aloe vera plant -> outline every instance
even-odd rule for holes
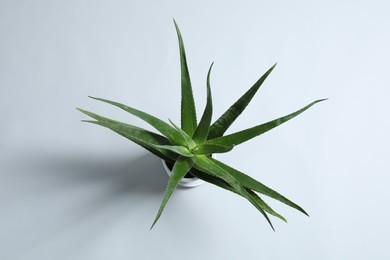
[[[77,109],[94,120],[83,120],[83,121],[103,126],[136,143],[155,155],[168,162],[173,163],[173,167],[162,202],[151,228],[155,225],[175,189],[182,178],[189,173],[198,178],[246,198],[265,218],[273,230],[274,228],[268,215],[272,215],[286,222],[285,218],[273,210],[260,196],[264,195],[279,201],[299,211],[308,216],[304,209],[277,192],[251,177],[211,157],[212,154],[229,152],[236,146],[268,131],[284,123],[305,111],[315,104],[326,99],[317,100],[294,112],[276,119],[232,134],[223,135],[229,127],[244,110],[252,99],[262,84],[274,68],[275,64],[245,93],[224,113],[212,124],[212,117],[213,105],[210,84],[210,75],[213,65],[212,63],[207,75],[207,101],[201,120],[197,121],[195,106],[183,40],[178,26],[174,20],[179,43],[181,72],[181,127],[177,126],[171,121],[167,123],[149,114],[129,106],[102,98],[90,97],[96,100],[104,102],[117,107],[147,122],[161,134],[158,134],[133,125],[113,120],[79,108]]]

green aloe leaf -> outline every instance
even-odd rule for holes
[[[238,195],[240,195],[239,193],[226,182],[219,178],[205,173],[201,171],[194,168],[192,169],[191,170],[191,174],[198,178],[215,185],[221,188],[225,189]],[[245,188],[249,195],[256,201],[258,205],[262,207],[264,211],[279,218],[285,222],[287,222],[287,220],[282,216],[276,212],[268,205],[255,193],[252,190]]]
[[[207,77],[207,101],[205,109],[201,119],[195,131],[193,137],[193,141],[194,139],[195,143],[199,143],[204,142],[207,138],[209,131],[210,126],[212,117],[212,109],[213,111],[212,104],[212,98],[210,84],[210,75],[213,64],[214,63],[212,63],[209,69]]]
[[[229,146],[210,144],[205,143],[203,144],[198,145],[196,149],[194,149],[194,153],[198,155],[205,154],[224,153],[228,152],[232,150],[234,146]]]
[[[176,30],[179,44],[180,57],[181,71],[181,127],[188,135],[192,136],[196,128],[197,124],[196,112],[192,89],[188,67],[183,39],[179,28],[175,20],[174,21]]]
[[[287,223],[287,220],[282,216],[276,212],[266,203],[254,192],[251,190],[246,188],[246,190],[263,210],[264,210],[268,213],[276,217],[277,217],[283,221]]]
[[[247,91],[247,92],[230,107],[216,122],[212,124],[209,132],[208,139],[213,139],[222,136],[225,132],[236,119],[245,109],[252,99],[258,90],[265,80],[276,66],[276,63]]]
[[[216,177],[216,176],[205,173],[195,168],[192,168],[191,170],[191,174],[192,174],[196,177],[214,185],[232,192],[236,194],[241,195],[236,191],[226,182],[220,178]]]
[[[171,151],[179,155],[181,155],[185,157],[193,157],[194,155],[185,147],[181,146],[163,145],[153,145],[154,147],[166,150]]]
[[[176,162],[172,170],[172,173],[169,179],[165,193],[160,207],[156,217],[151,227],[151,230],[160,217],[166,205],[172,194],[176,188],[181,179],[185,176],[192,167],[193,165],[193,160],[189,158],[186,158],[180,157]]]
[[[162,136],[157,134],[135,126],[121,122],[109,119],[91,112],[78,108],[79,111],[97,120],[98,121],[86,120],[82,120],[85,122],[96,124],[107,128],[130,140],[146,149],[162,159],[167,160],[175,160],[177,157],[177,155],[169,151],[156,149],[153,145],[165,145],[170,144],[169,140]]]
[[[243,187],[253,190],[269,197],[279,201],[299,211],[308,216],[309,216],[306,212],[305,210],[295,203],[291,201],[282,195],[261,183],[260,182],[245,174],[213,158],[209,158],[209,159],[229,173],[240,182]]]
[[[273,230],[275,230],[268,216],[262,207],[257,203],[259,202],[249,194],[246,189],[242,187],[239,181],[221,167],[216,164],[205,155],[198,155],[194,157],[194,167],[202,171],[220,178],[227,182],[231,186],[242,196],[248,200],[252,205],[256,207],[261,214],[265,217],[267,221],[270,225]]]
[[[183,130],[179,127],[172,121],[169,118],[169,121],[180,135],[182,136],[186,143],[190,148],[191,149],[195,147],[196,145],[196,144],[190,136]]]
[[[184,145],[185,141],[179,133],[171,126],[165,122],[155,117],[144,112],[125,105],[114,101],[112,101],[105,99],[93,97],[90,96],[90,98],[110,104],[122,109],[138,117],[148,123],[165,136],[167,137],[172,144]]]
[[[300,114],[308,109],[315,104],[322,101],[327,99],[321,99],[316,101],[315,101],[297,111],[285,116],[271,121],[257,126],[228,135],[209,140],[205,143],[224,145],[237,145],[249,140],[270,130],[284,123]]]

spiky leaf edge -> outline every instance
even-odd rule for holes
[[[188,135],[192,136],[197,126],[197,121],[195,104],[193,94],[190,78],[187,62],[185,49],[183,40],[182,35],[178,26],[175,20],[173,20],[174,22],[179,44],[180,59],[181,71],[181,127]]]
[[[211,125],[210,130],[208,135],[208,139],[212,139],[223,136],[223,135],[230,126],[239,116],[245,109],[259,89],[263,83],[275,67],[276,63],[263,75],[262,75],[258,81],[242,96],[238,100],[219,118]]]

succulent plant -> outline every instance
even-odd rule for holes
[[[174,21],[179,44],[181,71],[181,128],[170,120],[170,124],[144,112],[123,104],[105,99],[93,97],[90,98],[110,104],[124,110],[148,123],[157,130],[160,134],[155,133],[133,125],[113,120],[79,108],[77,109],[95,120],[81,120],[105,127],[134,142],[167,162],[173,163],[173,167],[162,202],[151,228],[155,225],[172,194],[177,187],[180,180],[189,173],[198,178],[244,197],[265,217],[273,230],[274,228],[268,215],[272,215],[286,222],[285,218],[276,212],[260,198],[259,194],[275,199],[299,211],[308,216],[304,209],[277,192],[251,177],[211,157],[212,154],[229,152],[236,146],[264,133],[278,126],[300,114],[315,104],[326,99],[317,100],[290,114],[262,124],[231,134],[223,135],[229,127],[245,109],[262,84],[274,68],[275,64],[245,93],[224,113],[212,124],[212,112],[213,108],[210,84],[210,75],[213,64],[211,64],[207,77],[207,102],[202,117],[198,123],[197,119],[195,105],[182,35],[176,22]]]

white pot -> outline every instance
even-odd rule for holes
[[[204,183],[204,181],[196,177],[190,178],[185,178],[185,177],[180,180],[179,185],[183,187],[195,187],[200,185]],[[162,160],[162,164],[165,170],[169,177],[172,173],[171,171],[166,164],[165,160]]]

